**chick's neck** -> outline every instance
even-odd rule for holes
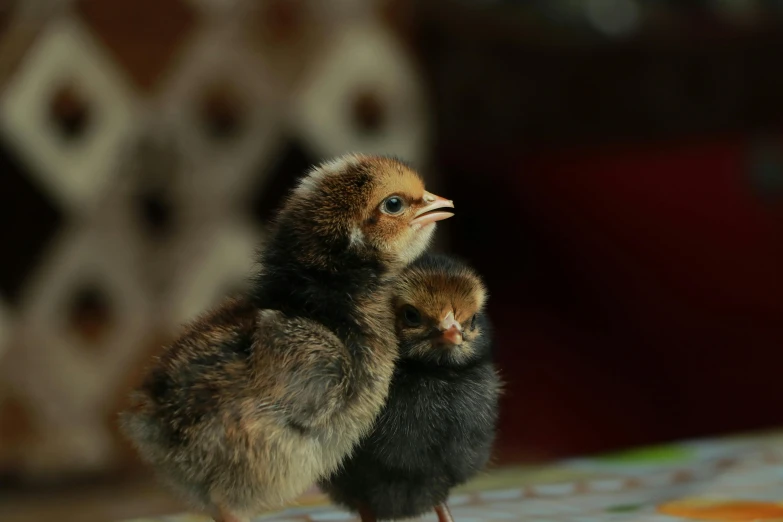
[[[287,315],[303,317],[320,322],[334,331],[342,338],[362,333],[362,311],[358,308],[360,303],[370,298],[387,299],[390,292],[389,283],[392,276],[380,261],[349,249],[347,242],[335,241],[327,245],[304,241],[295,234],[279,230],[266,246],[261,258],[261,269],[251,291],[251,297],[256,307],[280,310]],[[308,247],[320,250],[299,255]]]

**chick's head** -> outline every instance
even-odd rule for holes
[[[397,332],[402,358],[419,360],[446,366],[459,366],[486,355],[489,349],[489,324],[483,313],[487,292],[481,278],[465,264],[450,257],[431,255],[426,255],[404,270],[397,282],[397,290],[394,302]]]
[[[361,258],[380,262],[391,268],[400,269],[418,257],[427,247],[432,237],[436,222],[452,216],[453,202],[427,192],[420,177],[412,168],[392,158],[351,154],[317,166],[302,179],[281,213],[279,221],[292,223],[299,237],[302,252],[317,262],[328,263],[328,257],[347,252]]]

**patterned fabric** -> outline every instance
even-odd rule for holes
[[[344,0],[326,3],[319,0],[20,0],[0,5],[0,235],[4,246],[0,275],[0,473],[41,478],[87,471],[103,472],[134,461],[116,432],[115,414],[153,352],[177,332],[181,324],[244,285],[256,249],[263,246],[265,223],[297,176],[319,159],[353,150],[397,154],[423,167],[426,159],[429,125],[422,85],[389,12],[396,2]]]
[[[783,504],[780,493],[783,489],[783,436],[687,442],[664,447],[650,448],[603,457],[569,460],[547,468],[501,468],[456,491],[449,502],[455,521],[466,522],[525,520],[557,522],[608,522],[612,521],[671,522],[694,520],[783,520]],[[312,494],[303,498],[300,506],[255,519],[297,522],[344,521],[357,520],[355,516],[329,505],[322,495]],[[134,522],[207,522],[207,518],[191,515],[139,520]],[[420,519],[435,522],[436,514],[430,513]]]

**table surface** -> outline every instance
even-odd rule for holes
[[[687,520],[783,520],[783,432],[771,434],[693,441],[640,449],[606,456],[563,461],[548,467],[511,467],[494,469],[454,492],[449,502],[456,522],[525,520],[547,522],[593,522],[630,520],[639,521],[672,522]],[[295,507],[261,516],[255,520],[301,522],[357,520],[355,516],[330,505],[323,495],[314,490],[302,497]],[[200,522],[208,520],[202,516],[182,515],[150,519],[139,519],[134,522]],[[436,521],[434,513],[421,520]]]

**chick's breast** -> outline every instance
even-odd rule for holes
[[[483,365],[457,372],[446,370],[432,373],[411,367],[403,362],[393,382],[389,399],[367,444],[385,466],[427,474],[448,476],[455,484],[465,481],[486,464],[494,439],[497,416],[496,408],[498,381],[492,365]]]
[[[403,360],[393,380],[389,398],[372,431],[338,472],[320,483],[334,501],[353,510],[370,509],[379,520],[386,520],[419,516],[447,498],[451,488],[467,481],[486,465],[494,442],[497,417],[497,400],[500,382],[490,363],[457,372],[440,369],[433,371],[407,365]]]

